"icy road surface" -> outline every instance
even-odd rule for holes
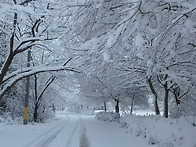
[[[136,137],[128,134],[124,128],[120,128],[119,124],[115,123],[110,123],[104,122],[97,120],[92,116],[85,116],[73,113],[65,112],[58,112],[56,118],[45,123],[39,124],[17,125],[0,125],[0,147],[132,147],[146,147],[147,145],[142,138]]]

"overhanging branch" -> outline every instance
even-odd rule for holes
[[[39,69],[44,69],[45,67],[45,69],[49,68],[49,69],[52,67],[44,66],[38,66],[34,67],[31,67],[23,68],[22,72],[21,69],[17,70],[14,72],[13,72],[7,76],[5,77],[4,78],[2,82],[3,83],[4,83],[18,75],[23,74],[25,74],[34,70]],[[71,58],[69,59],[64,63],[62,67],[64,67],[74,58]],[[54,68],[53,65],[52,68]]]
[[[4,85],[3,89],[1,89],[0,94],[0,100],[6,93],[7,91],[19,81],[22,79],[27,77],[30,76],[40,73],[47,72],[65,71],[75,72],[80,73],[80,71],[76,69],[68,67],[61,66],[51,67],[41,67],[40,65],[40,68],[36,67],[37,68],[33,68],[30,70],[29,68],[29,72],[22,73],[18,75],[17,75],[10,80],[9,82]]]

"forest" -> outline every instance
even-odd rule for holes
[[[182,116],[196,116],[196,70],[196,0],[77,0],[0,0],[0,111],[1,117],[6,119],[10,118],[19,121],[23,119],[24,111],[24,105],[28,102],[29,121],[39,122],[53,116],[53,111],[63,109],[67,107],[75,109],[81,107],[86,107],[94,109],[102,109],[106,111],[114,110],[117,114],[121,111],[128,113],[132,113],[135,109],[140,110],[153,110],[155,115],[162,115],[166,118],[178,118]],[[28,101],[24,100],[29,97]]]

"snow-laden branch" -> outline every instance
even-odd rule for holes
[[[15,47],[14,53],[15,55],[19,53],[23,52],[33,46],[35,45],[32,43],[40,41],[45,41],[54,40],[58,38],[43,38],[37,37],[39,38],[33,37],[32,38],[28,38],[21,41],[20,42],[17,46],[18,47]]]
[[[2,16],[5,17],[4,13],[5,14],[7,12],[24,12],[32,15],[36,15],[36,12],[35,12],[33,7],[29,6],[24,6],[25,3],[17,4],[11,4],[1,3],[0,1],[0,7],[2,7],[0,11],[1,15],[2,14],[1,18]]]
[[[48,67],[41,66],[37,67],[34,67],[28,70],[27,69],[24,71],[27,71],[14,76],[12,74],[12,78],[9,77],[10,81],[3,86],[3,89],[1,89],[0,94],[0,99],[5,95],[8,90],[20,80],[26,77],[34,75],[39,73],[48,72],[63,71],[67,71],[80,73],[80,71],[76,69],[69,67],[62,66]]]
[[[35,0],[27,0],[23,2],[18,5],[23,5],[28,3],[32,1],[37,1]]]
[[[51,66],[53,69],[54,66],[41,65],[43,66],[29,67],[23,68],[23,70],[19,69],[4,77],[2,81],[2,84],[6,82],[12,78],[13,78],[18,75],[21,74],[27,73],[33,71],[33,70],[46,69],[44,70],[48,69],[46,68],[51,69]],[[71,58],[69,59],[62,65],[60,66],[64,67],[74,58]]]
[[[23,70],[19,69],[13,72],[7,76],[5,76],[2,82],[3,83],[7,82],[9,80],[17,75],[26,73],[38,68],[38,69],[42,69],[40,68],[45,67],[43,65],[41,66],[36,67],[38,66],[35,67],[28,67],[21,69]]]
[[[173,27],[179,23],[179,21],[183,19],[184,18],[186,19],[184,20],[185,22],[188,17],[189,19],[189,15],[196,10],[196,8],[194,8],[190,10],[189,11],[182,14],[174,20],[173,19],[173,23],[170,25],[169,26],[164,32],[160,34],[161,35],[156,38],[156,39],[160,37],[160,42],[163,40]]]
[[[52,85],[52,82],[57,78],[54,76],[52,76],[46,83],[44,88],[40,94],[37,100],[38,104],[39,107],[41,103],[41,99],[43,95],[46,90],[50,85],[51,83]]]

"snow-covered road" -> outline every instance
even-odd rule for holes
[[[30,142],[25,145],[24,147],[54,147],[56,146],[60,147],[64,147],[79,146],[78,142],[79,140],[80,132],[80,128],[81,120],[79,116],[71,114],[65,116],[68,116],[66,117],[65,118],[60,120],[58,124],[51,128],[48,128],[48,130],[44,132],[39,136],[34,139]]]
[[[129,146],[138,147],[143,147],[147,146],[144,141],[144,140],[140,138],[134,137],[127,133],[125,129],[119,127],[118,123],[110,123],[104,122],[97,120],[92,116],[85,116],[73,113],[65,112],[58,112],[57,116],[52,120],[48,122],[40,124],[36,124],[32,125],[30,124],[25,126],[21,125],[0,125],[0,147],[131,147]]]

